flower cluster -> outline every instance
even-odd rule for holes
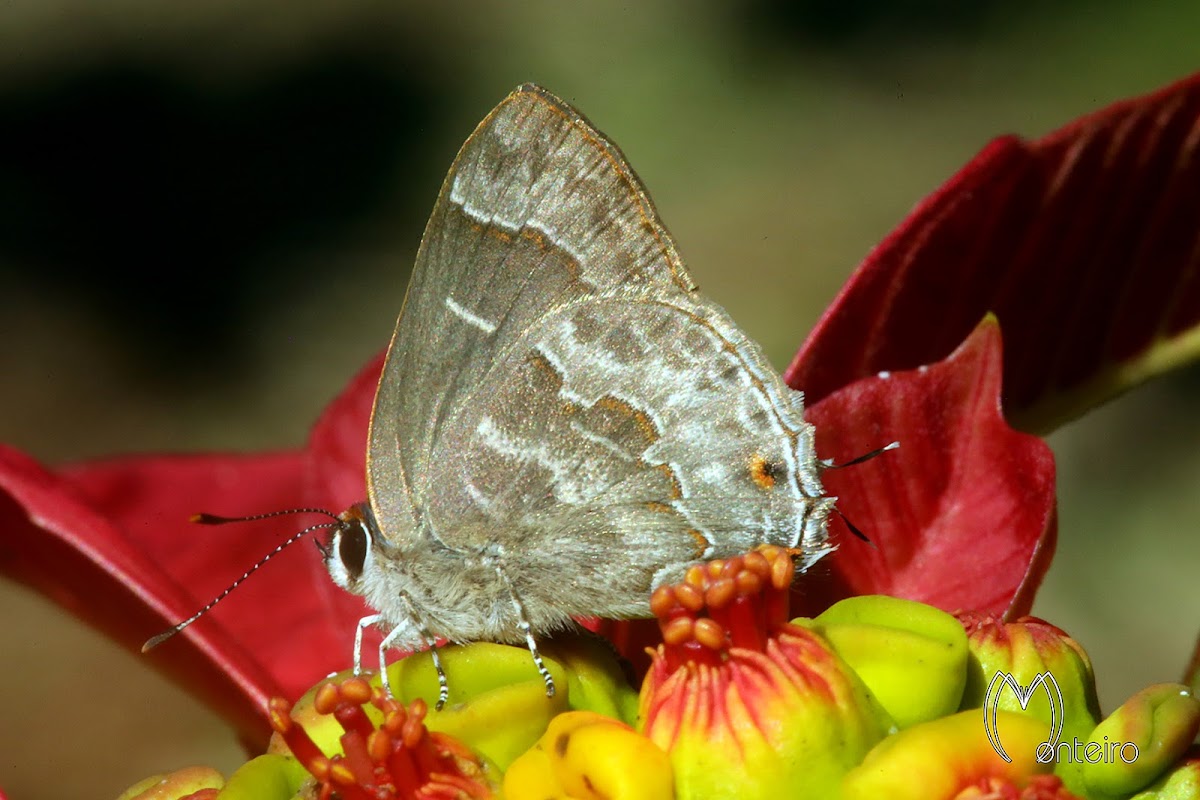
[[[508,687],[510,714],[535,716],[549,705],[527,653],[519,648],[484,644],[445,649],[449,662],[472,657],[476,673],[508,676],[489,688],[458,687],[453,705],[427,718],[425,701],[386,698],[377,681],[352,676],[323,683],[293,708],[281,699],[272,700],[273,754],[250,762],[218,795],[223,798],[442,798],[562,798],[566,800],[668,800],[673,797],[826,798],[1049,798],[1174,797],[1200,779],[1200,760],[1191,744],[1200,727],[1200,703],[1183,684],[1147,687],[1103,720],[1096,719],[1095,686],[1085,651],[1061,631],[1033,617],[1008,624],[974,612],[954,616],[925,604],[884,596],[848,598],[814,619],[787,619],[793,561],[789,551],[767,546],[746,555],[693,567],[679,585],[659,587],[651,602],[663,635],[641,687],[639,712],[632,726],[612,713],[623,704],[610,695],[606,714],[578,707],[596,697],[585,688],[589,675],[619,674],[612,652],[583,638],[570,667],[555,666],[564,704],[531,734],[518,723],[498,727],[489,709]],[[399,678],[420,676],[433,686],[429,654],[416,654],[392,666]],[[1012,692],[978,691],[988,676],[1010,676]],[[459,736],[428,730],[442,712]],[[1049,677],[1037,704],[1022,692]],[[157,785],[155,797],[192,797],[189,786],[169,796]],[[259,773],[254,795],[244,794],[251,773]],[[297,764],[312,776],[297,782]]]
[[[794,572],[791,554],[777,547],[765,547],[744,556],[693,567],[680,585],[660,587],[650,600],[663,634],[642,689],[638,728],[668,753],[680,786],[709,786],[713,796],[775,797],[782,787],[804,787],[803,796],[828,797],[842,775],[885,735],[890,721],[882,714],[861,680],[817,633],[788,621],[788,594]]]
[[[526,651],[487,643],[441,650],[451,694],[446,710],[425,713],[437,684],[428,653],[389,666],[390,698],[372,681],[346,676],[313,688],[295,706],[272,698],[304,695],[313,678],[344,667],[346,633],[367,612],[329,584],[317,554],[286,553],[240,592],[239,601],[270,613],[211,614],[150,657],[226,716],[253,750],[270,749],[228,778],[199,767],[145,779],[121,795],[133,798],[449,797],[568,798],[766,797],[1065,798],[1200,798],[1199,650],[1184,684],[1151,685],[1105,717],[1097,705],[1092,667],[1083,649],[1058,628],[1026,615],[1053,551],[1056,532],[1053,456],[1038,433],[1200,353],[1200,282],[1195,280],[1196,223],[1200,207],[1200,75],[1148,95],[1114,105],[1038,140],[999,138],[926,202],[858,268],[784,375],[790,385],[804,390],[820,456],[840,463],[899,439],[900,452],[821,477],[841,512],[871,534],[872,545],[856,541],[831,520],[838,548],[792,588],[792,553],[770,548],[693,568],[679,585],[660,587],[650,600],[657,624],[621,623],[603,628],[642,677],[638,693],[611,649],[590,638],[547,642],[543,652],[559,693],[549,699]],[[147,635],[194,608],[213,574],[236,574],[260,554],[261,544],[243,536],[217,547],[186,530],[195,509],[347,506],[364,498],[362,452],[381,361],[375,360],[325,413],[304,450],[264,455],[126,458],[49,470],[14,449],[0,447],[0,520],[7,533],[0,566],[137,651]],[[1102,314],[1080,306],[1081,287],[1104,286]],[[1103,246],[1074,233],[1092,230],[1103,230]],[[1029,313],[1031,296],[1044,308],[1070,313]]]
[[[311,703],[316,714],[333,716],[344,731],[338,741],[340,751],[329,757],[302,726],[289,716],[290,704],[278,697],[271,702],[271,724],[290,752],[312,775],[320,788],[320,798],[336,796],[345,800],[379,800],[383,798],[487,798],[493,795],[481,758],[452,736],[428,731],[424,723],[427,707],[423,700],[417,699],[405,706],[361,678],[353,677],[338,683],[322,683]],[[382,718],[369,717],[364,708],[368,703],[382,714]]]

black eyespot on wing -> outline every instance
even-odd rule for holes
[[[365,561],[369,539],[362,522],[356,520],[343,528],[338,539],[338,556],[350,579],[357,580],[362,573]]]

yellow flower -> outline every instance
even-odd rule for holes
[[[516,760],[505,774],[503,789],[506,800],[533,798],[540,800],[671,800],[674,796],[671,766],[666,754],[652,742],[621,722],[594,712],[574,711],[557,716],[534,747]]]
[[[1003,711],[997,713],[997,729],[1014,754],[1010,762],[1001,758],[988,739],[978,711],[971,710],[915,725],[885,739],[868,753],[861,764],[847,774],[841,788],[841,800],[966,800],[970,798],[1002,800],[1034,799],[1041,800],[1065,800],[1072,797],[1056,776],[1041,774],[1049,771],[1050,765],[1038,763],[1035,756],[1037,745],[1046,739],[1050,727],[1032,716]]]

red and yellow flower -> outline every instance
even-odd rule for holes
[[[588,651],[562,657],[570,691],[612,722],[581,715],[578,707],[548,707],[520,736],[488,745],[479,720],[441,733],[417,700],[392,700],[351,680],[312,708],[341,728],[337,753],[269,698],[301,696],[317,677],[345,667],[347,634],[366,609],[330,584],[315,553],[291,552],[247,585],[236,602],[268,613],[215,612],[150,657],[228,719],[254,750],[265,748],[273,720],[291,751],[254,760],[222,786],[205,771],[151,779],[125,796],[274,796],[289,797],[301,763],[313,770],[329,794],[481,793],[501,786],[487,764],[505,761],[555,796],[587,796],[588,783],[687,797],[711,791],[778,796],[840,791],[845,796],[903,796],[921,776],[944,797],[1184,796],[1196,786],[1196,702],[1188,686],[1152,687],[1100,721],[1087,656],[1058,630],[1024,619],[1052,553],[1056,531],[1053,459],[1044,441],[1008,426],[1041,432],[1149,376],[1193,357],[1200,318],[1193,248],[1200,176],[1195,130],[1200,119],[1200,76],[1112,107],[1036,141],[1000,138],[918,208],[859,268],[801,350],[785,378],[806,391],[822,457],[843,461],[899,439],[901,451],[852,469],[825,472],[823,480],[843,512],[871,535],[872,545],[839,535],[840,549],[805,577],[797,602],[810,619],[789,622],[781,554],[764,552],[702,568],[654,597],[663,635],[642,687],[639,723],[626,727],[630,691],[607,655]],[[1,566],[136,651],[149,634],[194,608],[214,575],[234,575],[263,550],[258,539],[234,536],[219,549],[184,528],[196,508],[344,507],[364,497],[362,456],[379,360],[365,368],[319,421],[305,450],[264,455],[123,458],[49,470],[13,449],[0,449],[0,519],[6,531]],[[1014,761],[998,763],[970,731],[974,704],[986,672],[1034,669],[1062,672],[1075,736],[1137,742],[1144,762],[1041,773],[1018,744],[1037,741],[1045,724],[1036,712],[1000,711]],[[1028,297],[1048,308],[1075,307],[1075,287],[1100,280],[1114,289],[1105,314],[1030,314]],[[878,603],[837,609],[845,598],[882,594],[950,612],[967,609],[966,647],[937,613]],[[522,692],[495,686],[461,701],[494,725]],[[1103,249],[1057,235],[1069,222],[1071,230],[1104,229]],[[910,680],[920,690],[907,699],[898,688]],[[622,776],[651,774],[657,778],[621,783]]]

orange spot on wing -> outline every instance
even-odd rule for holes
[[[697,546],[697,558],[703,557],[710,547],[711,543],[703,533],[696,529],[690,529],[686,532],[692,536]]]
[[[633,420],[643,434],[648,445],[659,439],[660,435],[653,421],[644,413],[623,400],[609,395],[605,395],[596,401],[595,406],[607,410],[627,416]]]
[[[545,250],[549,249],[549,243],[542,233],[535,229],[526,227],[521,229],[520,234],[523,239],[531,242],[541,250]]]
[[[749,467],[750,476],[756,485],[763,490],[770,490],[776,485],[778,466],[760,455],[756,454],[750,458]]]
[[[653,467],[663,473],[670,485],[670,499],[678,499],[682,498],[682,488],[672,468],[667,464],[658,464]]]
[[[560,391],[563,383],[562,376],[551,362],[543,355],[535,350],[530,353],[527,357],[527,363],[545,378],[556,393]]]

